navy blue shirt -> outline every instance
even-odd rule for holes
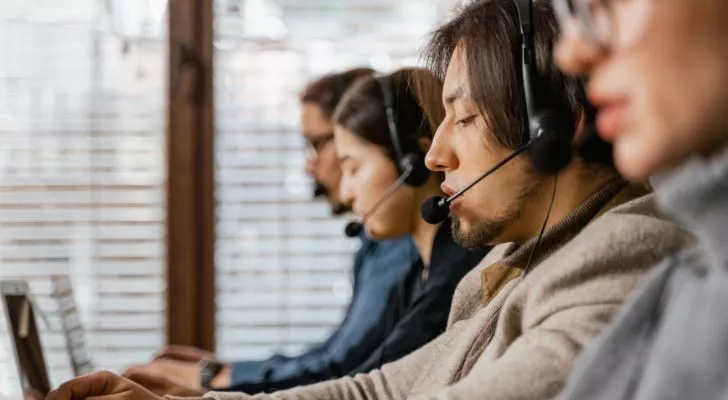
[[[368,239],[361,234],[362,245],[355,255],[353,269],[353,294],[344,319],[326,341],[302,354],[294,357],[276,355],[266,360],[254,361],[245,361],[232,363],[231,390],[236,390],[240,385],[257,384],[303,375],[325,373],[341,376],[347,373],[342,368],[353,363],[359,365],[351,358],[361,358],[351,353],[353,348],[364,354],[372,353],[388,334],[381,327],[381,321],[395,319],[395,309],[389,304],[389,300],[411,272],[412,264],[419,259],[419,255],[409,235],[396,239],[376,242]],[[328,371],[321,372],[322,368]]]
[[[455,288],[461,279],[484,258],[490,248],[470,252],[463,249],[452,239],[450,220],[446,220],[439,228],[435,237],[429,266],[425,267],[411,240],[399,239],[398,245],[388,242],[365,242],[357,256],[359,282],[355,283],[354,295],[347,317],[331,338],[321,346],[300,357],[290,358],[278,357],[258,371],[254,379],[240,379],[241,362],[233,367],[233,386],[227,389],[248,393],[270,392],[360,373],[365,373],[407,355],[440,335],[445,329]],[[374,246],[373,253],[368,253],[363,247]]]

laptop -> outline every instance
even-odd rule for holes
[[[33,304],[27,282],[23,281],[1,281],[0,290],[7,320],[7,324],[13,344],[20,386],[25,394],[32,393],[36,398],[39,394],[44,397],[50,392],[51,388],[47,366],[36,323]]]

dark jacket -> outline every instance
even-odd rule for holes
[[[346,318],[334,336],[351,331],[350,337],[355,340],[346,341],[346,346],[332,346],[336,339],[327,341],[324,345],[300,357],[292,358],[279,358],[262,369],[256,379],[243,380],[233,372],[234,385],[227,390],[249,393],[269,392],[369,371],[405,356],[435,338],[444,331],[453,295],[458,282],[485,257],[487,250],[469,252],[463,249],[452,240],[449,221],[445,221],[436,234],[430,264],[426,272],[421,259],[417,255],[406,264],[407,273],[385,293],[381,290],[369,296],[357,296],[356,292],[365,290],[363,285],[355,285],[355,295]],[[367,260],[371,263],[362,263],[362,274],[380,276],[396,268],[396,264],[389,263],[382,259]],[[374,304],[383,304],[385,307],[374,307],[377,311],[365,312]]]

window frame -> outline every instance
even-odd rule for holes
[[[215,235],[214,162],[214,119],[213,44],[214,0],[169,0],[168,5],[168,77],[167,98],[168,102],[167,125],[167,216],[166,220],[167,326],[167,344],[192,346],[211,351],[215,351],[215,279],[214,256]]]

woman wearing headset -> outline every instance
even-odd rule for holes
[[[432,90],[437,90],[441,87],[436,78],[424,70],[410,68],[400,70],[390,75],[362,78],[345,95],[333,116],[335,145],[342,172],[339,196],[359,217],[368,235],[377,241],[410,233],[425,265],[429,264],[434,238],[440,226],[427,224],[420,216],[419,205],[431,196],[444,195],[440,188],[443,178],[441,174],[432,173],[424,166],[424,156],[429,148],[434,132],[412,89],[410,84],[416,79],[430,79]],[[438,115],[432,115],[433,122],[437,119]]]
[[[424,164],[424,157],[430,145],[435,129],[444,113],[441,108],[427,116],[420,106],[411,83],[416,79],[430,81],[431,85],[424,85],[439,95],[442,84],[425,69],[405,68],[384,76],[362,78],[345,95],[333,116],[336,150],[341,166],[340,198],[359,216],[367,235],[378,241],[410,233],[421,258],[412,272],[412,279],[399,294],[406,315],[399,322],[381,350],[386,355],[388,347],[411,351],[435,337],[417,337],[411,346],[402,346],[401,342],[406,335],[411,341],[418,331],[427,332],[433,330],[421,328],[426,324],[436,324],[444,332],[450,302],[459,281],[485,257],[487,250],[467,251],[454,242],[451,233],[451,222],[448,220],[439,225],[428,224],[420,215],[420,204],[431,196],[443,195],[440,185],[444,176],[427,170]]]

